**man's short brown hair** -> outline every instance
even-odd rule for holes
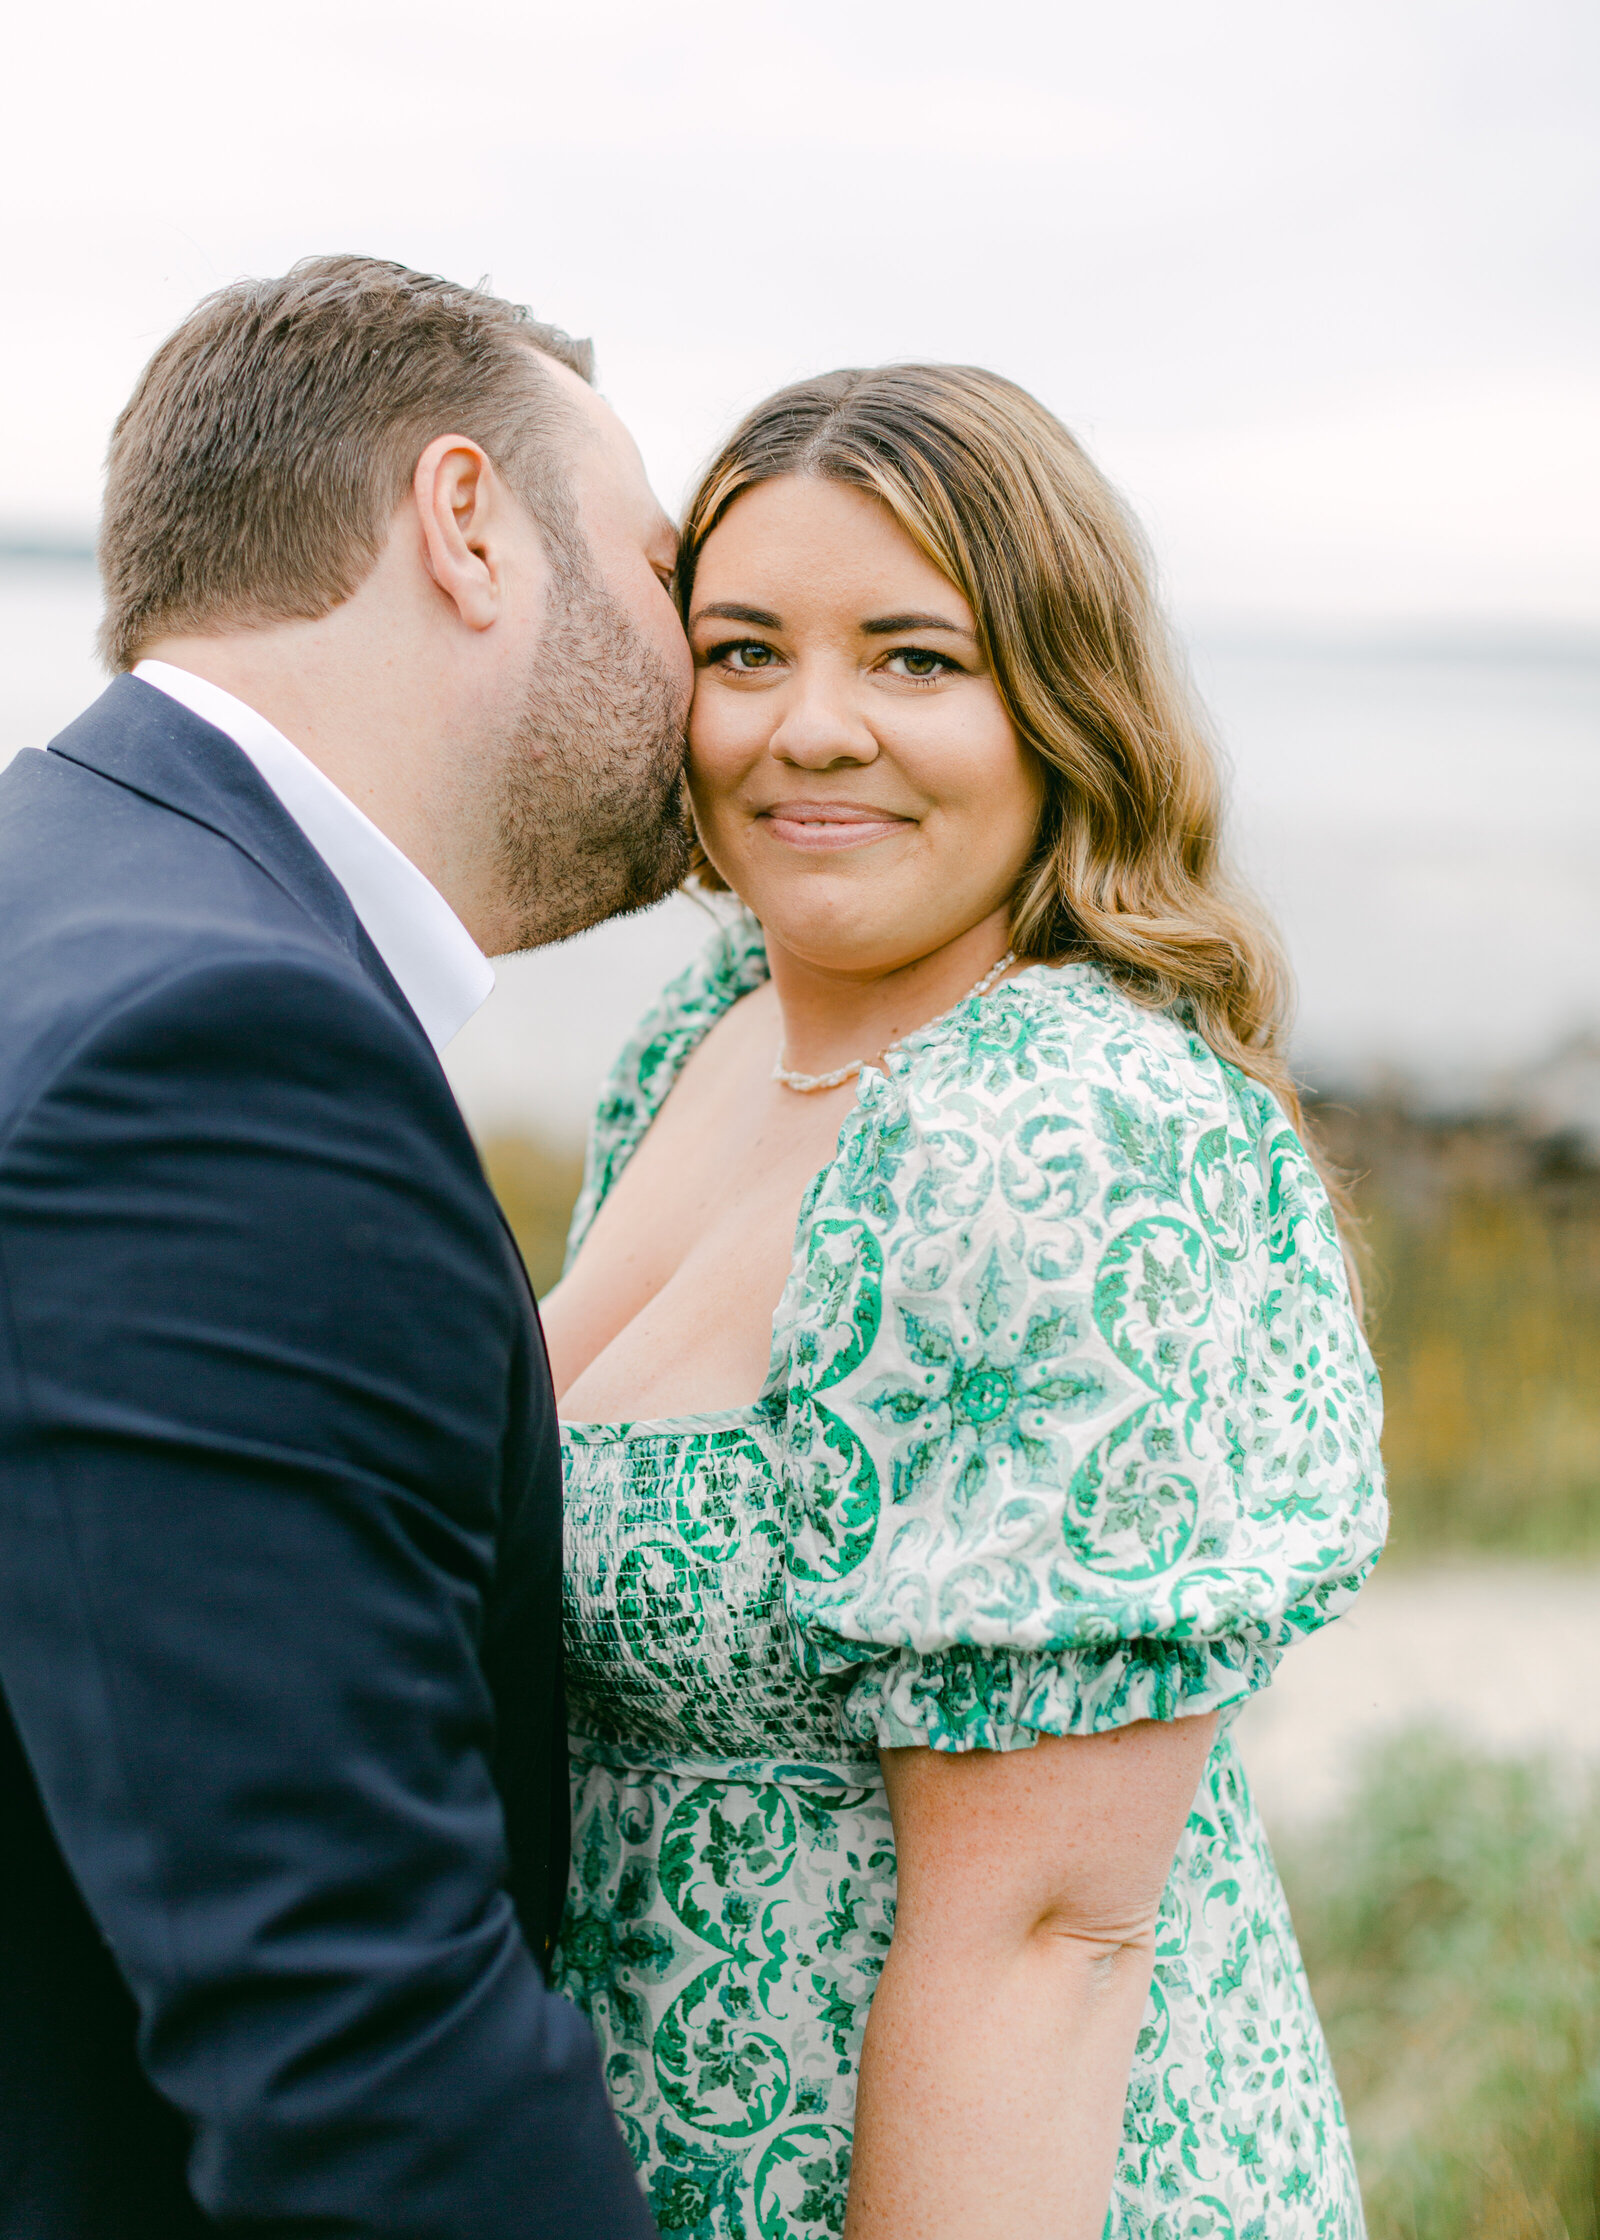
[[[106,604],[99,645],[109,668],[128,669],[157,636],[319,617],[353,594],[375,563],[422,451],[437,435],[456,432],[481,444],[565,559],[576,537],[559,458],[566,407],[530,357],[539,352],[592,380],[592,349],[494,295],[364,256],[305,259],[280,279],[238,281],[205,299],[151,358],[112,433],[99,554]]]

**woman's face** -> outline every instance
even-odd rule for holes
[[[689,626],[697,679],[690,722],[690,782],[698,828],[712,864],[789,953],[819,969],[876,976],[931,954],[1008,906],[1033,847],[1045,790],[1037,759],[1021,744],[979,650],[971,608],[875,497],[827,480],[787,476],[755,486],[735,501],[700,551]]]

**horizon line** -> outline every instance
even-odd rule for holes
[[[1320,615],[1315,609],[1273,613],[1242,606],[1237,608],[1203,607],[1176,615],[1179,636],[1202,649],[1271,649],[1305,654],[1358,652],[1369,656],[1600,660],[1600,618],[1442,609],[1407,616],[1377,613]],[[92,568],[96,555],[91,533],[0,528],[0,563],[25,561]]]

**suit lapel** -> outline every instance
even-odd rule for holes
[[[236,742],[158,689],[128,675],[120,675],[88,710],[50,743],[49,750],[221,835],[244,853],[365,971],[421,1034],[410,1007],[359,920],[342,886]]]

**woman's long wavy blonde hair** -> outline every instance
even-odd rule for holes
[[[1011,944],[1024,959],[1095,961],[1142,1005],[1182,1012],[1214,1052],[1273,1090],[1303,1138],[1307,1128],[1285,1050],[1293,987],[1282,949],[1265,915],[1229,874],[1221,852],[1222,790],[1215,748],[1155,601],[1144,540],[1122,503],[1065,427],[1032,396],[998,374],[966,366],[909,364],[829,373],[785,388],[751,411],[704,472],[684,521],[676,591],[686,619],[700,550],[734,499],[754,484],[789,474],[826,478],[875,495],[969,603],[1004,707],[1045,771],[1046,797],[1035,851],[1014,897]],[[724,885],[697,846],[691,879],[707,889]]]

